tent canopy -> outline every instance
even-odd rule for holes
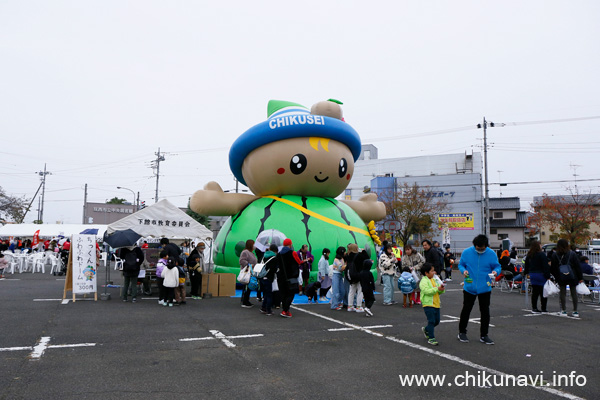
[[[213,237],[213,233],[203,225],[199,223],[167,200],[163,199],[156,203],[128,216],[108,225],[107,230],[107,234],[112,234],[113,232],[131,229],[143,237],[164,237],[176,239],[177,238],[202,238]]]
[[[7,238],[11,236],[25,238],[31,238],[37,230],[40,230],[39,237],[42,238],[52,238],[60,236],[69,237],[74,234],[78,234],[87,229],[97,229],[98,231],[97,236],[102,237],[107,228],[107,225],[95,224],[88,225],[80,224],[7,224],[3,226],[0,226],[0,237]]]

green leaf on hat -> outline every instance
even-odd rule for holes
[[[270,100],[268,103],[267,117],[269,117],[274,113],[277,111],[286,107],[301,107],[306,109],[306,107],[297,103],[290,102],[288,101],[274,100]]]

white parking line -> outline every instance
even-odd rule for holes
[[[393,327],[393,325],[375,325],[371,326],[367,326],[363,328],[371,329],[386,328]],[[354,328],[347,327],[345,328],[336,328],[326,329],[329,331],[333,331],[331,332],[338,331],[344,331],[353,330]]]
[[[185,338],[178,340],[183,342],[187,341],[191,341],[210,340],[218,339],[228,347],[232,348],[237,346],[229,340],[231,339],[235,339],[257,337],[261,337],[265,335],[261,334],[255,334],[241,335],[227,336],[217,330],[210,330],[210,333],[214,335],[209,337],[193,338]]]
[[[33,301],[37,302],[50,301],[62,301],[62,299],[33,299]]]
[[[451,318],[450,320],[441,320],[440,323],[454,322],[458,322],[460,321],[460,317],[457,317],[449,315],[444,315],[444,317]],[[481,318],[473,318],[468,320],[470,322],[478,324],[481,324],[480,319]],[[495,325],[491,324],[489,324],[489,327],[495,327]]]
[[[472,368],[492,374],[502,376],[508,376],[510,374],[468,361],[456,356],[444,353],[433,349],[391,336],[385,336],[377,332],[371,330],[367,328],[341,321],[310,311],[301,308],[296,306],[291,306],[293,309],[327,320],[331,322],[349,327],[369,334],[377,337],[381,337],[396,343],[440,357],[466,366]],[[528,385],[531,388],[544,391],[558,396],[573,400],[584,400],[577,396],[561,391],[552,388],[540,386]]]

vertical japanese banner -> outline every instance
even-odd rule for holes
[[[32,245],[31,245],[33,250],[34,249],[38,246],[39,242],[39,236],[40,230],[37,230],[34,234],[33,236]]]
[[[72,294],[96,293],[97,289],[96,270],[96,258],[95,235],[79,234],[73,236],[71,247],[72,267]]]

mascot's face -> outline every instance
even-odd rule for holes
[[[354,172],[354,161],[351,151],[346,145],[334,140],[314,137],[289,139],[273,142],[256,149],[249,154],[244,161],[242,168],[242,174],[248,186],[254,194],[259,196],[272,195],[296,195],[326,197],[336,197],[346,188]]]

